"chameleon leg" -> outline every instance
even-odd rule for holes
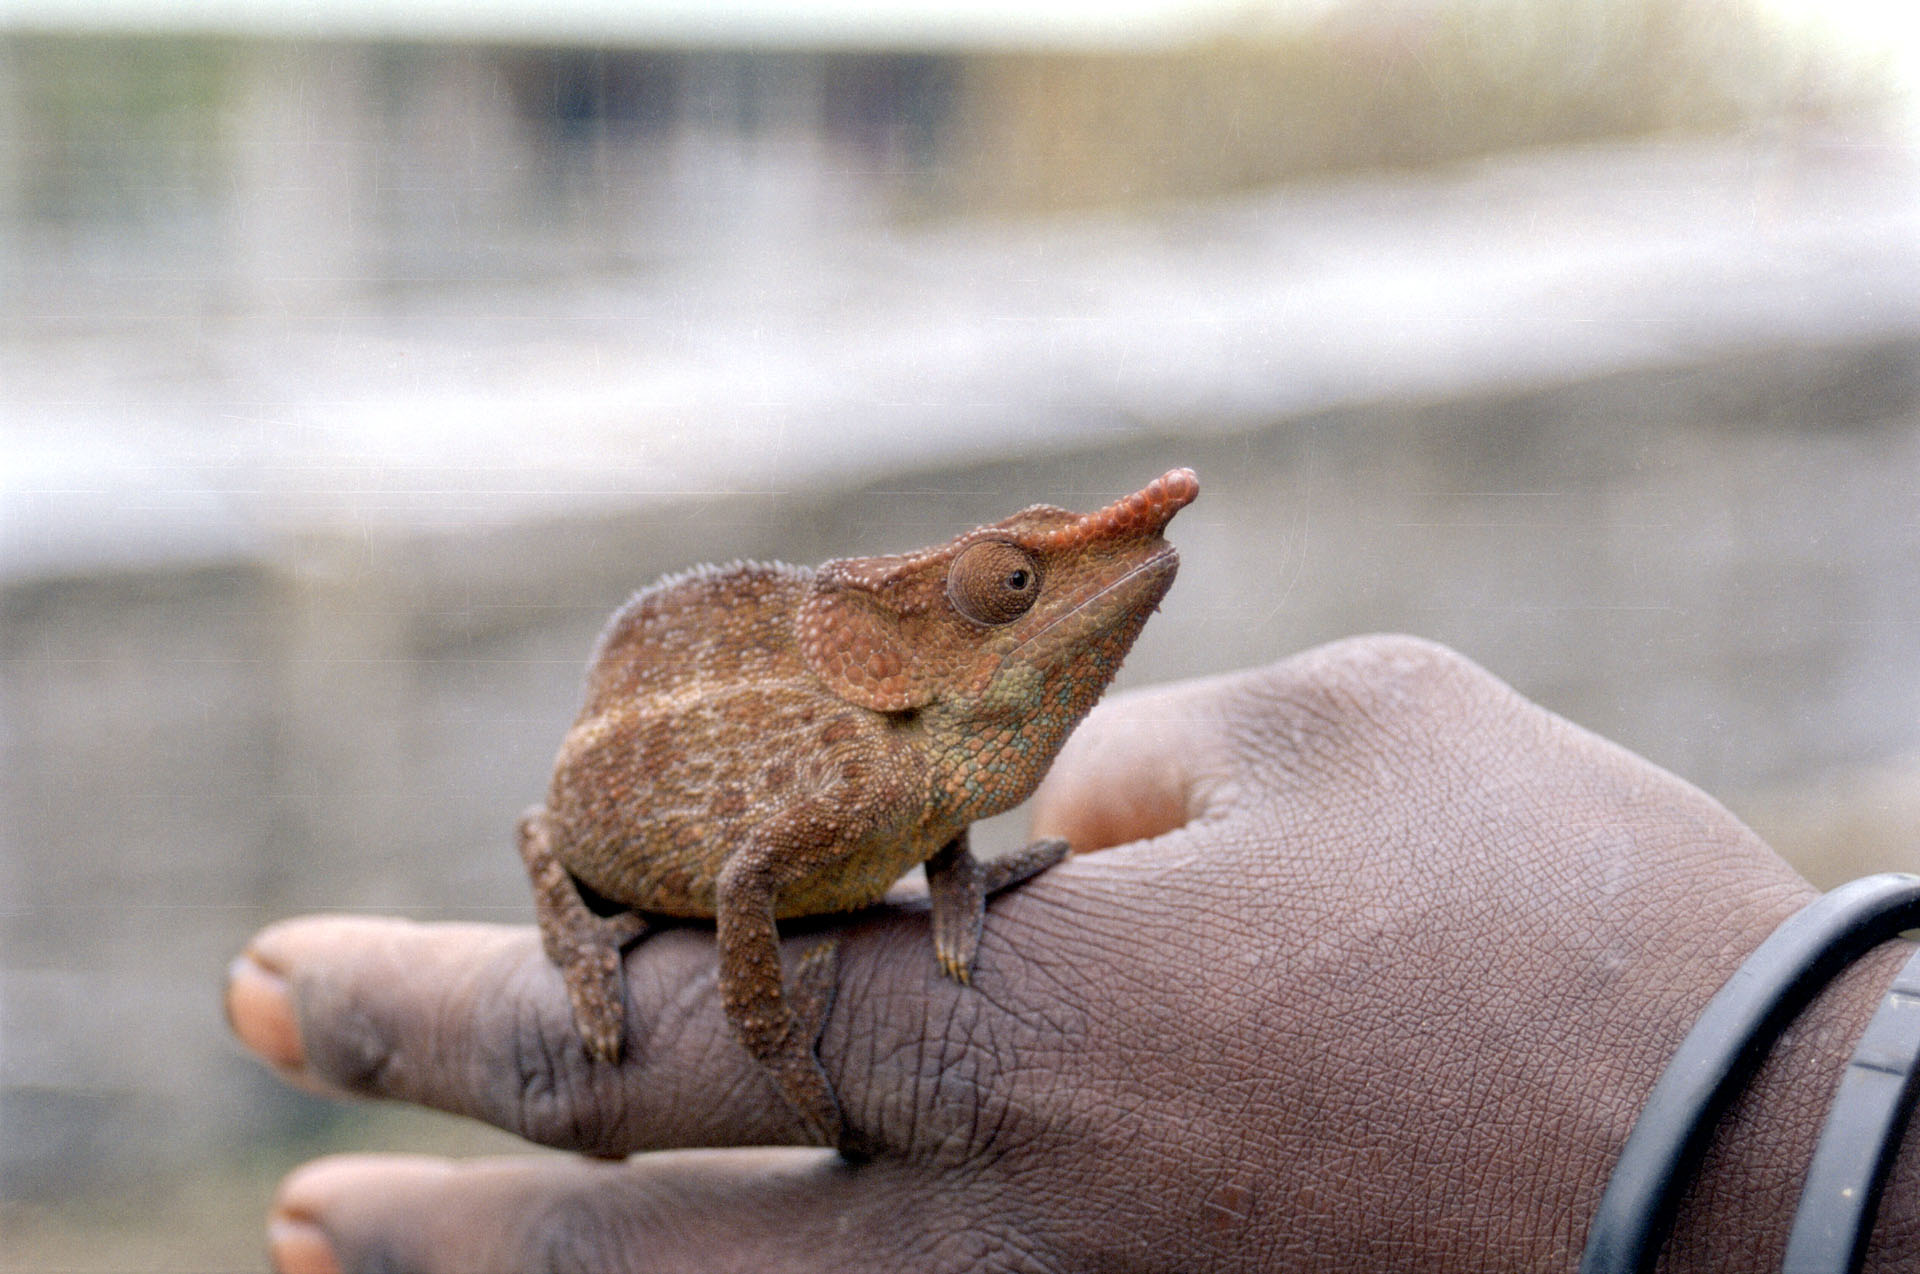
[[[841,940],[838,936],[830,936],[809,950],[796,965],[788,986],[788,999],[803,1036],[816,1051],[836,994]]]
[[[961,983],[968,983],[981,932],[986,896],[1023,881],[1061,860],[1068,852],[1067,842],[1055,839],[1037,841],[1011,854],[982,863],[970,853],[968,834],[964,829],[926,864],[932,914],[933,940],[937,959],[943,973]]]
[[[595,914],[585,903],[573,879],[553,851],[550,826],[544,807],[534,806],[524,813],[518,826],[519,847],[533,885],[536,913],[544,950],[563,973],[576,1026],[590,1054],[603,1062],[616,1062],[620,1057],[624,1012],[622,947],[646,933],[646,920],[631,911],[605,917]]]
[[[797,973],[794,1002],[784,994],[774,904],[781,875],[772,864],[778,860],[777,850],[741,850],[721,873],[717,885],[716,923],[719,952],[719,986],[725,1011],[743,1045],[768,1070],[782,1094],[818,1143],[838,1148],[845,1141],[845,1127],[839,1104],[815,1051],[831,996],[832,977],[837,965],[837,943],[828,943],[808,954]],[[796,1007],[815,1020],[804,1022]]]

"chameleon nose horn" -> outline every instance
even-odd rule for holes
[[[1184,467],[1170,470],[1142,489],[1094,512],[1083,515],[1078,521],[1056,533],[1061,538],[1082,542],[1100,539],[1113,539],[1160,534],[1175,514],[1195,499],[1199,491],[1198,479],[1192,470]]]

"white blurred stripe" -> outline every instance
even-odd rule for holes
[[[567,40],[628,40],[653,43],[812,46],[1136,46],[1180,42],[1257,21],[1324,8],[1328,0],[970,0],[964,3],[918,3],[914,0],[749,0],[715,4],[692,0],[310,0],[0,0],[0,28],[82,31],[195,31],[314,36]]]

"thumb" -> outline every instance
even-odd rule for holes
[[[1121,694],[1100,704],[1068,739],[1035,795],[1031,822],[1034,837],[1060,837],[1082,853],[1153,837],[1182,827],[1225,799],[1235,765],[1229,745],[1235,733],[1226,726],[1244,673]]]

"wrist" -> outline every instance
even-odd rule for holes
[[[1830,1103],[1857,1040],[1893,978],[1912,951],[1909,943],[1883,943],[1849,965],[1790,1025],[1717,1126],[1704,1161],[1683,1198],[1664,1248],[1660,1269],[1671,1271],[1778,1268],[1800,1199],[1800,1192]],[[1912,1154],[1895,1157],[1865,1265],[1868,1270],[1920,1270],[1920,1231],[1916,1231],[1915,1204],[1920,1201],[1920,1164]]]

